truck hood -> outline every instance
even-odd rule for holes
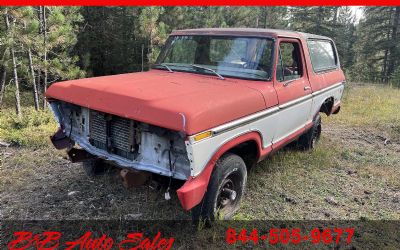
[[[189,135],[197,133],[259,111],[265,109],[265,102],[262,94],[257,90],[247,87],[243,83],[247,80],[233,79],[220,80],[216,76],[177,72],[171,73],[161,70],[152,70],[148,72],[133,73],[75,80],[56,83],[50,86],[46,93],[46,97],[50,101],[54,99],[60,100],[96,110],[178,131],[182,131]]]

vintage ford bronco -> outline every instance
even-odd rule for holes
[[[107,162],[119,168],[124,179],[130,174],[130,179],[137,183],[144,183],[148,176],[157,176],[169,180],[182,180],[182,186],[177,188],[177,195],[184,210],[192,210],[192,218],[213,220],[216,215],[229,219],[238,208],[246,185],[247,171],[269,154],[292,142],[302,149],[313,149],[321,133],[321,113],[328,115],[338,113],[345,81],[334,42],[327,37],[290,31],[263,29],[195,29],[174,31],[169,37],[155,64],[150,71],[67,81],[54,84],[47,90],[46,97],[61,127],[51,138],[57,149],[67,149],[72,161],[81,161],[89,174],[98,173]]]

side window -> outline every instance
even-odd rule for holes
[[[337,59],[335,51],[332,42],[331,42],[327,40],[309,40],[308,45],[312,64],[314,72],[318,72],[326,70],[333,69],[337,68]]]
[[[281,81],[285,81],[292,80],[300,78],[303,74],[302,69],[300,47],[298,43],[294,42],[282,42],[279,46],[279,56],[277,68],[277,80],[283,82]]]

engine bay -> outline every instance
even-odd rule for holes
[[[65,137],[69,138],[73,145],[77,146],[94,155],[122,168],[132,168],[136,170],[142,170],[182,180],[186,180],[190,175],[190,163],[187,152],[185,142],[185,137],[182,133],[125,118],[75,105],[61,101],[51,101],[50,106],[59,124]]]

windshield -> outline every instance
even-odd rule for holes
[[[211,36],[198,35],[194,36],[175,36],[169,37],[164,48],[160,54],[155,65],[152,67],[166,70],[166,66],[173,71],[183,71],[206,74],[213,74],[217,73],[223,76],[244,78],[258,80],[270,80],[271,76],[272,62],[273,40],[266,38],[234,37]]]

